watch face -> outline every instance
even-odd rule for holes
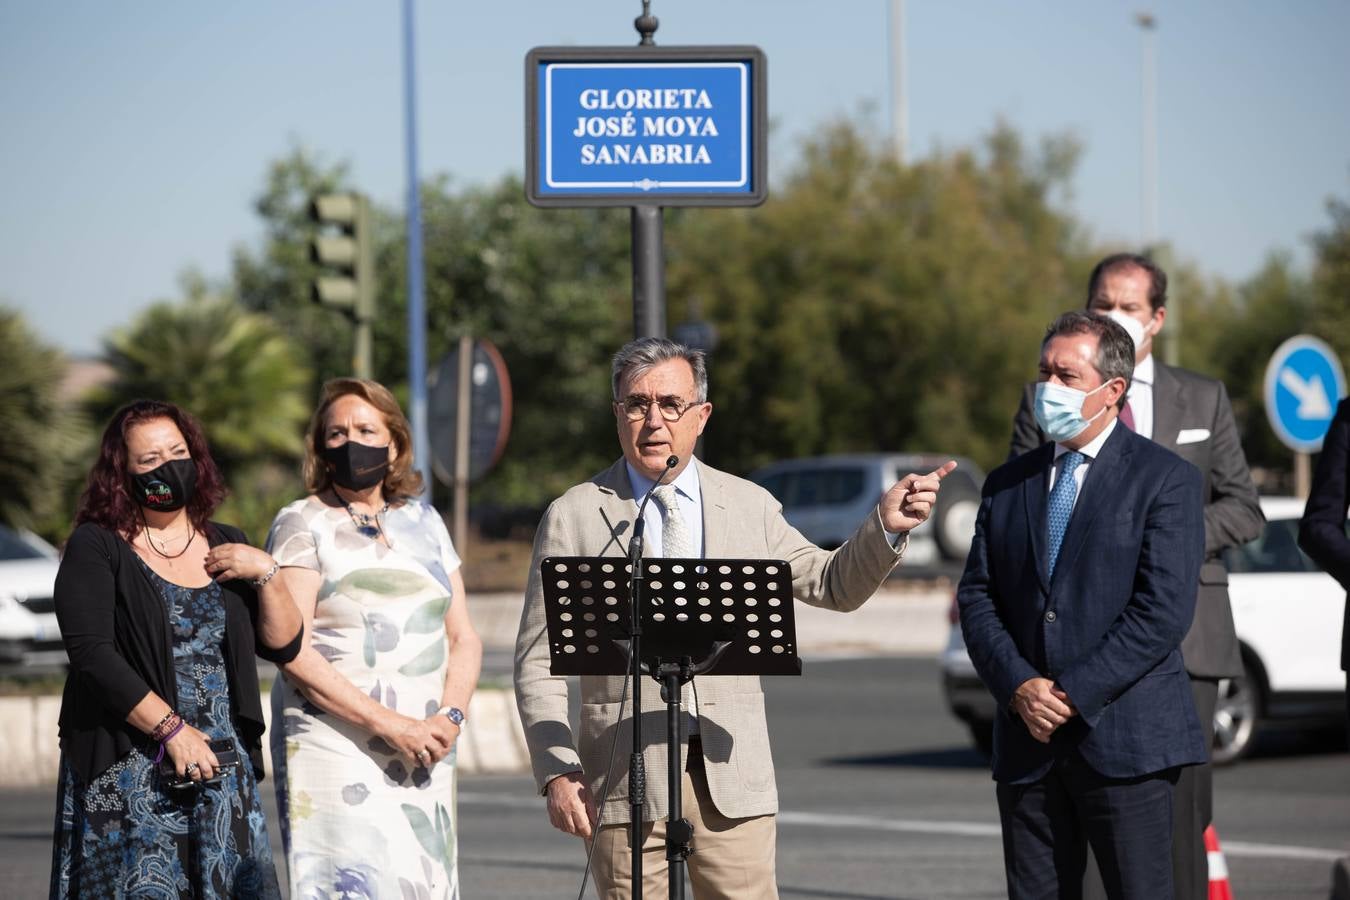
[[[465,717],[463,712],[457,708],[451,707],[446,712],[446,716],[456,725],[462,725]]]

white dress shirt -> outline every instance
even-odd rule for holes
[[[1155,361],[1151,354],[1135,367],[1132,380],[1127,393],[1127,397],[1134,422],[1134,431],[1141,436],[1152,439],[1154,420],[1153,388],[1155,377]]]
[[[1072,472],[1078,487],[1074,499],[1074,507],[1081,496],[1088,470],[1108,438],[1118,424],[1118,417],[1112,420],[1097,437],[1083,447],[1077,450],[1087,458]],[[1049,490],[1053,490],[1054,485],[1059,473],[1061,457],[1071,449],[1057,443],[1054,452],[1054,458],[1049,479]]]

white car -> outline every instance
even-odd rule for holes
[[[747,478],[770,492],[782,504],[785,519],[811,541],[824,549],[835,549],[847,540],[884,492],[909,473],[928,473],[952,458],[944,455],[913,453],[857,453],[794,459],[777,462],[752,471]],[[957,456],[958,468],[944,478],[931,519],[913,530],[906,558],[909,566],[931,566],[943,563],[959,565],[964,559],[972,541],[984,474],[971,460]]]
[[[1317,729],[1343,726],[1346,706],[1345,674],[1340,668],[1340,646],[1347,591],[1297,547],[1298,526],[1306,502],[1293,497],[1265,497],[1260,502],[1268,522],[1260,538],[1225,552],[1233,616],[1243,658],[1244,678],[1221,682],[1213,757],[1216,762],[1231,762],[1248,753],[1259,730],[1270,727]]]
[[[64,667],[67,659],[54,610],[53,591],[59,560],[57,551],[35,535],[0,526],[0,664],[22,666],[27,669]]]
[[[1235,761],[1250,751],[1258,732],[1267,729],[1344,729],[1346,701],[1345,674],[1340,668],[1340,641],[1347,592],[1297,547],[1297,533],[1305,502],[1292,497],[1263,497],[1260,505],[1268,522],[1259,538],[1224,553],[1229,572],[1229,591],[1244,670],[1243,678],[1221,681],[1212,759],[1219,764]],[[944,691],[953,714],[967,724],[977,746],[987,754],[992,744],[993,700],[976,675],[963,642],[953,598],[949,643],[940,657]]]

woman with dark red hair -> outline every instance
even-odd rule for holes
[[[303,620],[270,555],[248,545],[241,530],[209,521],[226,492],[196,420],[173,404],[138,400],[117,412],[105,431],[56,577],[55,606],[70,663],[59,720],[62,753],[51,888],[51,897],[279,897],[279,889],[258,790],[264,726],[254,653],[282,664],[296,657],[303,642]]]

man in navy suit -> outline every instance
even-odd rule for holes
[[[997,700],[993,757],[1009,895],[1013,899],[1079,897],[1089,843],[1098,861],[1109,898],[1172,898],[1171,837],[1172,793],[1179,768],[1203,763],[1208,755],[1179,647],[1192,619],[1204,544],[1202,478],[1195,466],[1116,421],[1134,369],[1133,339],[1120,324],[1090,312],[1069,312],[1051,324],[1042,345],[1034,414],[1051,442],[1011,460],[986,478],[975,536],[958,593],[963,633],[976,669]]]
[[[1306,553],[1350,592],[1350,540],[1346,528],[1347,509],[1350,505],[1350,490],[1347,476],[1350,472],[1350,398],[1341,401],[1324,440],[1299,532],[1299,544]],[[1350,856],[1337,860],[1333,869],[1332,900],[1350,900]],[[1350,725],[1350,595],[1348,595],[1342,635],[1341,668],[1347,672],[1347,724]]]

